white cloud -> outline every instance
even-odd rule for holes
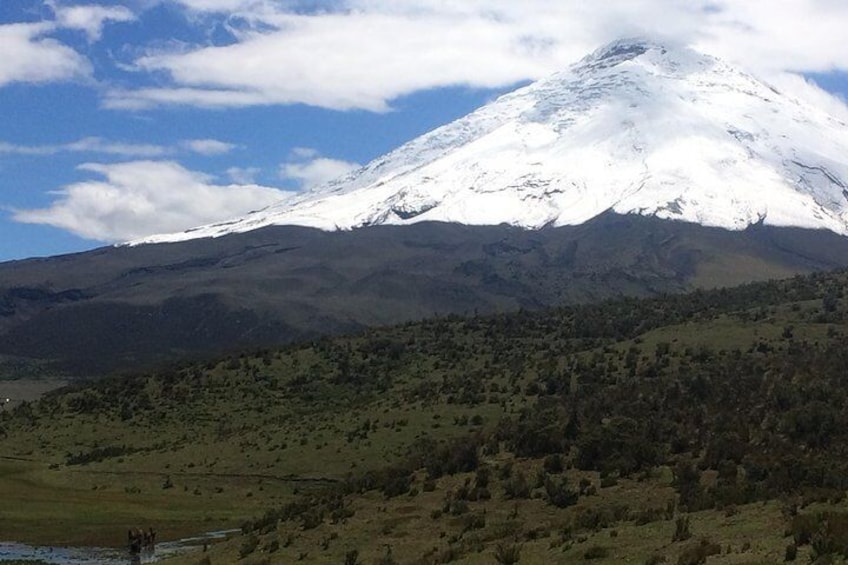
[[[306,160],[318,157],[320,154],[320,152],[313,148],[303,147],[296,147],[291,149],[291,159]]]
[[[844,99],[827,92],[812,82],[797,74],[785,73],[770,75],[769,80],[772,85],[786,94],[794,96],[810,103],[816,108],[828,113],[832,117],[848,123],[848,106]]]
[[[245,11],[261,8],[268,4],[267,0],[177,0],[178,3],[192,10],[202,12],[222,12]]]
[[[201,225],[225,220],[271,204],[285,197],[288,193],[272,188],[254,185],[216,185],[208,176],[188,170],[175,162],[163,161],[136,161],[117,164],[84,164],[79,169],[101,175],[104,180],[91,180],[68,185],[56,193],[58,198],[47,208],[15,211],[13,217],[18,222],[50,225],[64,229],[86,238],[106,242],[124,241],[157,233],[175,232]]]
[[[70,143],[53,145],[32,146],[13,144],[5,142],[0,142],[0,154],[39,155],[51,155],[63,152],[88,153],[97,153],[127,157],[158,157],[171,151],[167,148],[162,146],[150,144],[138,144],[110,141],[97,137],[87,137]]]
[[[827,71],[836,68],[848,69],[848,51],[843,46],[844,31],[848,20],[848,3],[841,0],[782,0],[775,2],[753,2],[745,0],[723,0],[715,4],[722,9],[711,14],[708,25],[702,27],[697,45],[726,59],[768,72],[787,71]]]
[[[108,141],[97,137],[89,137],[57,148],[62,151],[98,153],[101,153],[126,157],[152,157],[164,155],[168,150],[162,146],[150,144],[138,144]]]
[[[196,139],[183,141],[181,145],[192,152],[209,156],[225,154],[235,149],[236,145],[229,143],[213,139]]]
[[[16,24],[0,25],[0,87],[17,82],[41,83],[77,79],[90,76],[92,70],[89,62],[77,52],[56,40],[45,36],[55,28],[50,24]]]
[[[131,10],[123,6],[82,5],[62,6],[53,0],[45,0],[45,4],[53,10],[54,21],[45,20],[38,23],[16,23],[0,24],[0,87],[16,82],[33,83],[43,83],[90,78],[93,69],[91,62],[81,54],[52,36],[58,31],[65,29],[74,29],[83,31],[91,42],[99,39],[106,22],[132,21],[136,18]]]
[[[105,108],[119,110],[138,110],[157,105],[185,105],[212,108],[241,107],[245,106],[268,105],[276,103],[276,101],[260,93],[242,92],[231,90],[221,90],[194,88],[144,88],[139,90],[119,89],[113,89],[107,92],[103,104]]]
[[[14,144],[0,141],[0,154],[9,154],[43,156],[47,156],[65,152],[78,153],[90,153],[112,155],[124,157],[147,158],[165,156],[183,150],[207,156],[213,156],[225,154],[234,149],[237,145],[213,139],[204,139],[184,140],[176,146],[169,146],[112,141],[97,137],[87,137],[70,143],[38,146]]]
[[[171,84],[132,91],[113,91],[105,103],[114,108],[138,108],[162,104],[180,104],[219,108],[258,105],[302,103],[329,108],[386,111],[398,97],[421,90],[452,85],[500,87],[553,73],[601,44],[624,36],[647,35],[682,41],[764,73],[848,68],[848,50],[841,48],[848,19],[848,2],[837,0],[782,0],[778,2],[752,2],[748,0],[683,1],[677,0],[607,0],[601,4],[575,0],[466,0],[457,3],[440,0],[341,0],[323,3],[273,2],[266,0],[179,0],[192,13],[239,22],[235,44],[152,51],[135,62],[139,70],[167,73]]]
[[[335,159],[321,157],[316,150],[308,148],[295,148],[292,152],[292,161],[280,165],[280,175],[283,179],[296,181],[302,189],[309,189],[339,178],[361,167],[358,163]]]
[[[231,181],[237,184],[254,184],[257,176],[261,171],[261,169],[254,167],[230,167],[226,172]]]
[[[44,146],[26,146],[13,144],[6,142],[0,142],[0,154],[36,155],[48,155],[53,153],[52,149]]]
[[[136,18],[132,11],[123,6],[80,5],[76,6],[57,6],[55,2],[49,2],[54,10],[56,22],[59,27],[70,29],[77,29],[83,31],[91,42],[100,38],[104,24],[108,22],[126,22],[135,20]]]

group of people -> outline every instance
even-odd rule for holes
[[[140,528],[128,530],[128,548],[131,554],[136,554],[140,553],[144,550],[148,550],[152,551],[154,549],[156,533],[154,529],[151,527],[146,531]]]

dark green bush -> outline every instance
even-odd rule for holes
[[[520,562],[521,546],[514,543],[509,544],[505,543],[499,543],[495,549],[495,559],[499,565],[515,565]]]
[[[721,554],[721,549],[720,545],[704,538],[695,543],[690,545],[684,549],[678,560],[678,565],[700,565],[704,564],[709,556]]]
[[[605,547],[599,546],[593,546],[584,551],[584,559],[589,560],[600,559],[608,557],[609,553],[609,549]]]

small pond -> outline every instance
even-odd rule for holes
[[[139,555],[131,556],[127,550],[108,548],[82,547],[73,548],[65,547],[39,547],[13,542],[0,542],[0,562],[16,560],[39,560],[52,565],[128,565],[154,563],[160,560],[201,546],[206,543],[225,538],[229,535],[239,532],[241,530],[225,530],[206,533],[195,537],[186,538],[175,541],[157,543],[155,549],[144,551]]]

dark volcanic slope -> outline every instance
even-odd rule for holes
[[[273,227],[238,235],[180,243],[99,249],[86,253],[0,264],[0,354],[56,360],[79,371],[127,368],[134,364],[250,346],[259,346],[447,313],[484,312],[597,300],[622,294],[641,295],[682,291],[697,286],[720,286],[848,265],[848,240],[830,232],[757,226],[740,233],[638,216],[607,214],[580,226],[527,231],[504,226],[482,227],[430,223],[401,227],[376,227],[344,232],[326,232],[300,227]]]

